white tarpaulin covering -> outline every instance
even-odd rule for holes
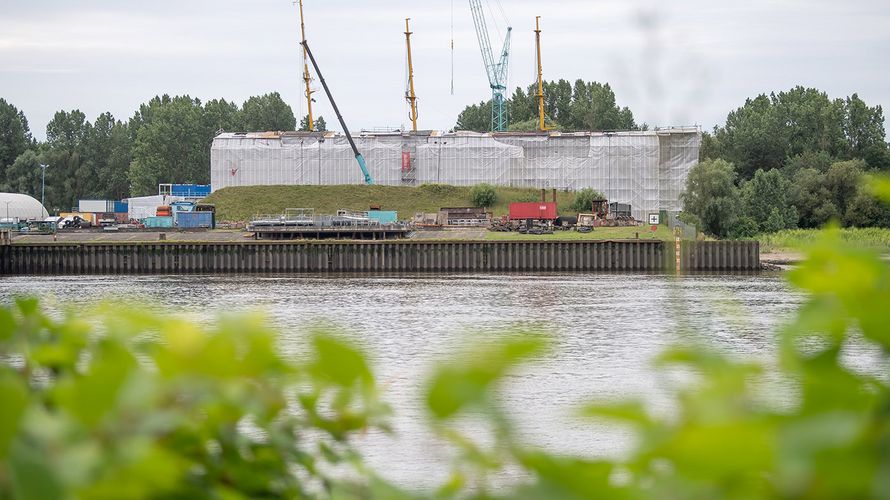
[[[128,207],[128,218],[132,220],[141,220],[150,217],[156,216],[157,208],[164,205],[169,205],[174,202],[179,201],[184,201],[184,198],[166,195],[154,195],[152,196],[136,197],[127,199]]]
[[[663,209],[673,211],[681,210],[680,196],[689,171],[698,161],[701,133],[697,128],[672,128],[652,131],[556,134],[549,136],[526,134],[486,134],[468,133],[420,135],[398,134],[364,135],[356,138],[356,144],[365,159],[375,183],[383,185],[414,185],[425,183],[472,185],[483,182],[504,186],[577,190],[588,187],[601,191],[610,201],[631,204],[634,216],[644,221],[647,214]],[[363,180],[358,164],[345,137],[328,133],[269,133],[223,133],[214,139],[211,152],[211,184],[214,191],[228,186],[362,184]]]

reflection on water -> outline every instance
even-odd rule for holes
[[[436,359],[444,358],[469,339],[482,338],[516,325],[543,328],[553,333],[555,352],[511,379],[503,397],[530,443],[566,452],[615,455],[630,444],[621,429],[576,421],[571,411],[587,399],[641,396],[655,409],[665,406],[664,390],[649,363],[658,352],[681,337],[680,331],[704,332],[721,349],[738,356],[771,356],[775,327],[790,318],[803,297],[789,289],[779,274],[701,275],[676,278],[664,275],[614,274],[352,276],[348,277],[278,276],[7,277],[0,281],[0,302],[7,303],[14,294],[33,294],[87,307],[103,298],[144,300],[159,310],[187,314],[206,323],[222,312],[263,309],[281,332],[284,350],[298,356],[298,333],[319,322],[331,323],[368,350],[386,398],[397,411],[394,419],[395,437],[368,434],[361,446],[384,476],[422,486],[440,481],[449,456],[425,428],[420,390]]]

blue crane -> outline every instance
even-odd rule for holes
[[[504,94],[506,90],[510,43],[512,27],[508,26],[506,35],[499,59],[495,62],[482,5],[481,0],[469,0],[482,56],[487,73],[492,94],[491,131],[507,131],[508,119]]]

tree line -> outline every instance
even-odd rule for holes
[[[41,199],[42,165],[45,165],[45,198],[49,211],[64,211],[76,206],[79,199],[116,199],[157,193],[157,185],[163,183],[208,183],[210,175],[210,149],[213,137],[222,131],[295,130],[296,122],[293,112],[277,92],[248,98],[242,105],[221,98],[205,102],[189,96],[157,96],[140,106],[129,120],[120,120],[108,112],[100,114],[92,123],[81,110],[58,111],[47,126],[45,142],[33,139],[25,114],[0,97],[0,190],[28,194]],[[320,116],[315,122],[316,130],[325,130],[325,120]],[[301,121],[301,130],[308,130],[308,116]]]
[[[562,79],[556,81],[543,81],[543,90],[545,109],[545,124],[548,129],[564,131],[597,130],[629,130],[646,129],[645,125],[637,126],[630,108],[617,106],[615,93],[608,83],[588,82],[578,79],[573,84],[566,80]],[[537,83],[527,85],[525,90],[518,86],[512,95],[506,102],[510,131],[532,131],[537,129],[539,120],[538,116]],[[458,116],[454,130],[462,130],[484,132],[490,130],[491,100],[467,106]]]
[[[884,118],[881,106],[868,106],[857,94],[841,99],[830,99],[826,92],[798,86],[786,92],[760,94],[729,114],[725,124],[702,136],[701,161],[690,173],[684,195],[685,218],[707,233],[722,238],[750,237],[756,234],[796,228],[819,228],[832,221],[847,227],[890,227],[890,207],[878,201],[867,180],[876,173],[890,173],[890,150],[885,138]]]

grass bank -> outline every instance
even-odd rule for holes
[[[649,226],[627,227],[600,227],[589,233],[579,233],[575,231],[556,231],[552,234],[540,235],[529,235],[516,232],[486,232],[485,240],[529,240],[533,241],[548,240],[605,240],[642,239],[654,239],[668,241],[673,241],[674,237],[672,232],[667,226],[659,225],[656,232],[652,232]]]
[[[798,251],[817,239],[822,231],[814,229],[797,229],[793,230],[785,230],[774,233],[768,233],[759,235],[755,238],[761,242],[761,252],[768,253],[787,251]],[[842,240],[856,245],[874,249],[890,254],[890,229],[878,228],[847,228],[838,230]]]
[[[254,186],[225,188],[213,193],[205,201],[216,205],[218,221],[245,221],[258,214],[270,214],[281,213],[287,208],[314,208],[318,214],[333,214],[339,209],[366,210],[372,205],[379,205],[382,210],[398,210],[400,219],[409,219],[417,212],[436,212],[442,207],[471,206],[470,193],[471,187],[427,184],[416,187],[371,185],[303,186]],[[495,216],[506,215],[510,202],[535,201],[540,200],[540,190],[502,187],[496,187],[497,200],[492,209]],[[558,191],[557,198],[560,215],[575,215],[571,208],[575,193]],[[551,195],[548,190],[547,197],[548,201]]]

